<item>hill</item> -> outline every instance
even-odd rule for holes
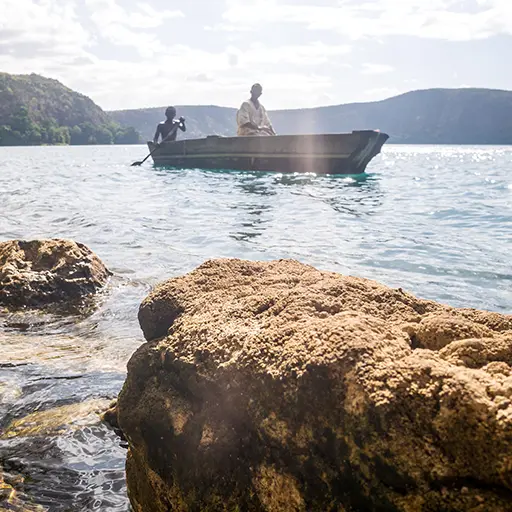
[[[120,125],[89,98],[66,87],[57,81],[34,74],[28,75],[12,75],[0,72],[0,145],[78,144],[139,143],[139,135],[133,128]]]
[[[378,129],[389,134],[391,143],[438,144],[512,144],[512,91],[464,88],[460,89],[434,89],[413,91],[378,102],[348,104],[307,109],[270,111],[275,130],[280,134],[345,132],[360,129]],[[236,109],[210,106],[180,106],[177,113],[186,117],[188,130],[184,135],[190,138],[213,134],[228,136],[236,133],[235,119]],[[111,112],[112,117],[123,125],[133,125],[141,134],[144,139],[152,139],[157,122],[162,120],[165,107]]]

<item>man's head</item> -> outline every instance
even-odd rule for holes
[[[257,100],[262,94],[262,87],[258,82],[251,87],[251,97],[253,100]]]
[[[168,120],[173,120],[176,115],[176,111],[175,107],[170,106],[166,109],[165,114]]]

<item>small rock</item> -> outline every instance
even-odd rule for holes
[[[104,287],[112,274],[95,254],[84,245],[70,240],[49,239],[28,241],[18,240],[0,242],[0,306],[12,311],[27,308],[46,308],[54,306],[66,309],[83,304],[84,300],[90,298]]]
[[[97,399],[84,402],[61,406],[39,412],[34,412],[26,416],[11,422],[0,437],[0,439],[7,439],[17,437],[52,436],[58,435],[68,430],[73,430],[78,429],[84,426],[96,424],[100,422],[100,414],[108,407],[109,401],[102,399]]]

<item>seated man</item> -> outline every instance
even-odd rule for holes
[[[238,136],[259,136],[276,135],[265,108],[259,101],[259,98],[262,94],[262,86],[259,84],[254,84],[251,89],[251,98],[243,103],[237,113]]]
[[[162,139],[162,142],[166,141],[172,141],[176,140],[178,127],[182,132],[186,132],[185,120],[182,116],[178,120],[174,119],[176,115],[176,109],[171,106],[166,109],[165,115],[167,119],[163,122],[160,122],[157,126],[153,141],[157,145],[160,135]]]

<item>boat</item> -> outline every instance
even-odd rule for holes
[[[335,134],[259,136],[237,137],[224,137],[213,135],[198,139],[188,139],[164,142],[158,146],[148,141],[148,146],[155,165],[182,169],[186,168],[263,171],[273,171],[285,173],[348,174],[363,173],[371,159],[377,155],[389,136],[379,131],[366,130]]]

